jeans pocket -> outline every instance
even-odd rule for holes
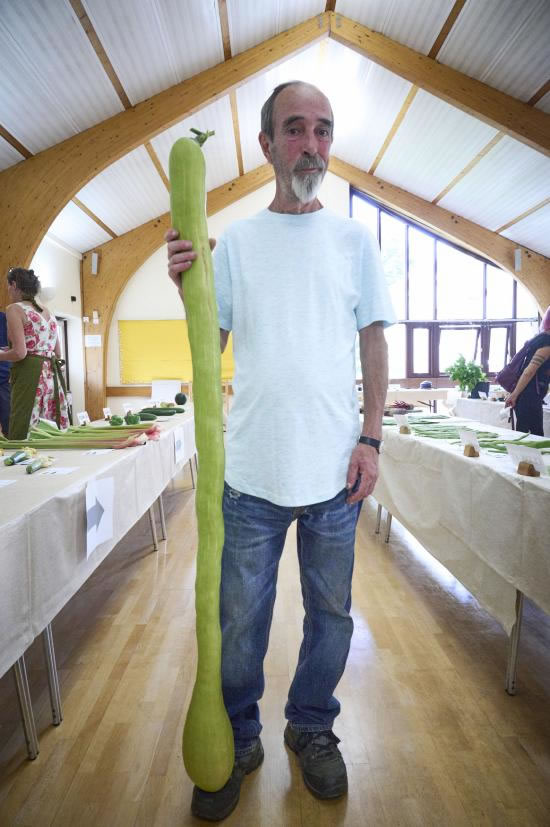
[[[242,495],[242,493],[234,489],[226,483],[224,483],[224,493],[232,500],[238,500]]]

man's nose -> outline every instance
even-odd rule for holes
[[[317,138],[313,130],[310,132],[305,132],[302,149],[303,154],[307,156],[312,156],[317,154],[318,150],[318,143]]]

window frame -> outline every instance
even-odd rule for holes
[[[506,359],[510,358],[516,353],[517,343],[516,323],[521,322],[537,322],[537,316],[517,318],[517,282],[512,273],[512,304],[510,317],[487,318],[487,266],[505,271],[494,262],[442,236],[430,229],[380,202],[350,184],[349,191],[349,215],[353,217],[354,198],[362,199],[377,209],[377,242],[381,246],[381,214],[385,213],[405,224],[405,270],[403,282],[405,292],[404,305],[406,318],[398,320],[398,324],[405,324],[406,360],[406,376],[394,379],[423,379],[427,378],[444,379],[448,376],[439,364],[439,346],[442,330],[452,328],[476,327],[478,331],[476,349],[477,359],[487,376],[491,378],[495,376],[495,372],[488,372],[490,353],[491,330],[495,328],[506,328]],[[438,271],[438,243],[447,245],[463,254],[470,256],[483,264],[482,279],[482,319],[439,319],[437,303]],[[431,319],[409,319],[411,293],[410,270],[410,251],[409,234],[412,227],[433,239],[432,277],[433,281],[433,307]],[[428,328],[429,334],[429,373],[414,372],[414,328]]]

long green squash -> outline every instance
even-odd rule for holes
[[[222,509],[224,461],[220,339],[212,260],[206,223],[205,162],[200,146],[209,134],[194,131],[196,139],[180,138],[172,147],[169,160],[172,226],[179,232],[180,237],[191,241],[198,257],[182,278],[182,283],[193,369],[193,397],[196,441],[199,463],[196,497],[198,532],[197,570],[195,587],[198,657],[196,678],[183,732],[183,759],[187,773],[197,786],[208,791],[220,790],[230,777],[234,762],[234,742],[232,728],[224,705],[221,684],[221,656],[220,601],[221,559],[224,535]]]

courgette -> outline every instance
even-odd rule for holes
[[[157,419],[156,415],[152,413],[142,411],[139,413],[139,417],[141,421],[153,421]]]
[[[196,442],[199,464],[196,497],[198,544],[195,588],[196,630],[198,653],[196,679],[183,731],[183,760],[188,774],[197,786],[208,791],[220,790],[230,777],[234,763],[234,739],[231,724],[224,705],[221,681],[221,647],[220,602],[221,561],[224,536],[222,505],[224,478],[223,416],[222,412],[220,335],[211,255],[205,210],[205,162],[200,146],[210,133],[199,133],[197,139],[181,138],[172,146],[169,162],[172,225],[183,239],[190,239],[197,257],[182,279],[182,284],[193,370],[193,394]]]

